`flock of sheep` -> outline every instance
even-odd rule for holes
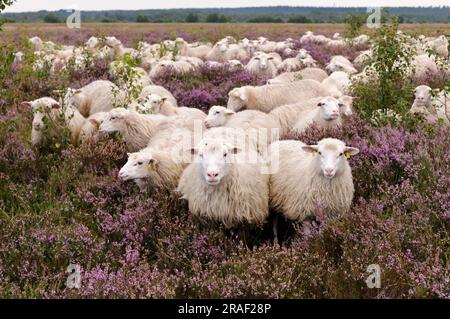
[[[261,37],[256,40],[225,38],[214,44],[188,43],[182,39],[155,44],[140,43],[138,49],[125,48],[116,37],[90,38],[83,47],[60,47],[35,37],[29,40],[34,47],[36,58],[33,68],[38,69],[47,62],[53,72],[63,69],[71,58],[77,68],[86,67],[82,52],[87,49],[95,58],[120,58],[127,54],[140,58],[141,65],[135,68],[136,80],[143,88],[139,97],[124,107],[115,107],[124,104],[125,89],[109,81],[97,80],[80,89],[69,89],[63,98],[44,97],[30,102],[24,102],[34,113],[31,138],[33,145],[41,145],[60,132],[58,118],[62,118],[70,131],[71,143],[76,144],[117,132],[123,137],[129,152],[128,161],[118,173],[121,180],[134,180],[141,189],[154,189],[177,190],[188,201],[191,213],[222,223],[227,227],[234,227],[242,223],[261,225],[267,221],[271,209],[291,220],[301,220],[316,213],[319,207],[333,216],[349,211],[354,191],[349,159],[360,151],[337,139],[326,138],[313,145],[307,145],[299,141],[278,139],[289,132],[305,132],[312,123],[323,128],[338,127],[353,114],[350,87],[353,76],[361,80],[373,75],[368,72],[372,48],[364,51],[352,62],[343,56],[334,56],[325,69],[321,69],[307,50],[299,49],[294,58],[282,59],[279,53],[293,55],[293,38],[277,43]],[[169,68],[178,73],[188,73],[203,64],[212,66],[225,64],[232,68],[241,68],[271,78],[266,85],[237,87],[230,91],[227,106],[212,106],[207,115],[199,109],[179,106],[176,99],[166,88],[152,84],[152,80]],[[448,59],[448,40],[444,36],[436,38],[410,38],[410,44],[417,48],[411,72],[417,74],[439,71],[432,56],[426,53],[427,48],[431,48],[444,59]],[[430,87],[421,85],[415,89],[415,100],[410,111],[441,118],[448,122],[448,102],[444,94],[432,95]],[[308,32],[299,39],[301,43],[312,41],[328,46],[347,46],[349,42],[336,34],[331,38]],[[363,35],[353,39],[353,44],[370,46],[369,36]],[[115,62],[110,64],[110,71],[113,75],[120,63]],[[17,52],[16,59],[21,62],[22,54]],[[161,56],[162,46],[167,53]],[[249,61],[244,66],[241,61]]]

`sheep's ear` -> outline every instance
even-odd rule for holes
[[[359,149],[358,148],[350,147],[346,147],[345,149],[345,153],[347,157],[357,155],[359,153]]]
[[[306,145],[301,147],[303,151],[307,152],[308,153],[313,154],[317,153],[318,149],[318,146],[316,145]]]
[[[225,112],[225,113],[227,116],[231,116],[232,115],[236,113],[234,111],[230,109],[226,109]]]
[[[22,108],[23,107],[30,108],[32,107],[32,102],[30,101],[25,101],[21,103]]]
[[[98,120],[94,119],[89,119],[89,122],[95,126],[99,127],[100,126],[100,122]]]
[[[238,91],[238,97],[243,101],[247,101],[247,96],[246,91],[241,89],[241,90]]]
[[[155,170],[156,166],[158,162],[157,160],[152,158],[153,159],[150,159],[148,164],[147,166],[149,171],[151,171]]]
[[[78,94],[82,93],[82,90],[80,89],[76,89],[78,90],[74,90],[73,94]]]
[[[58,103],[53,103],[51,106],[52,109],[57,109],[61,108],[61,105]]]

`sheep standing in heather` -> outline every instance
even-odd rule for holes
[[[267,81],[268,84],[277,84],[288,83],[306,79],[315,80],[321,82],[328,77],[328,74],[323,70],[319,68],[309,67],[302,70],[295,72],[287,72],[283,73],[276,77]]]
[[[329,90],[318,81],[310,80],[303,80],[281,85],[268,85],[256,87],[248,86],[233,89],[229,93],[228,108],[234,111],[238,111],[243,108],[260,110],[267,113],[276,107],[287,104],[297,103],[298,101],[307,100],[314,97],[325,96],[329,96]]]
[[[279,138],[279,127],[277,122],[269,114],[254,110],[246,110],[236,113],[233,111],[222,106],[212,106],[204,122],[206,128],[219,127],[223,126],[229,128],[241,129],[251,137],[249,138],[256,139],[255,144],[259,152],[261,153],[265,151],[268,144]]]
[[[134,152],[145,148],[151,139],[158,131],[161,125],[167,123],[170,119],[165,116],[148,114],[140,114],[135,111],[122,108],[115,108],[109,112],[104,121],[100,124],[99,131],[101,133],[110,133],[119,132],[124,139],[129,151]]]
[[[351,85],[350,77],[348,73],[341,71],[336,71],[332,73],[327,77],[327,78],[322,81],[322,84],[329,89],[331,95],[337,97],[338,97],[349,92],[350,85]]]
[[[33,47],[34,51],[41,51],[43,48],[43,41],[38,37],[33,37],[29,39],[29,41]]]
[[[260,76],[270,77],[274,77],[277,73],[277,68],[273,61],[274,57],[262,52],[256,52],[252,58],[245,67],[246,70]]]
[[[192,46],[183,39],[177,37],[177,41],[179,46],[180,55],[183,56],[195,57],[204,60],[206,60],[207,56],[212,49],[212,47],[205,45]]]
[[[143,113],[148,113],[159,114],[167,116],[179,116],[192,119],[193,120],[199,120],[203,121],[206,117],[206,114],[202,111],[196,108],[184,107],[177,107],[171,104],[167,99],[156,94],[151,94],[145,98],[145,101],[142,105],[140,104],[137,105],[137,110]]]
[[[178,61],[162,60],[164,61],[160,61],[153,65],[150,71],[149,76],[152,80],[162,75],[166,70],[170,70],[173,71],[178,74],[184,74],[190,72],[194,70],[194,66],[190,63],[182,60]]]
[[[135,153],[128,154],[128,161],[121,169],[119,173],[119,178],[123,180],[134,180],[141,190],[152,189],[166,189],[170,191],[175,189],[178,185],[179,180],[182,173],[189,163],[183,156],[186,150],[185,147],[192,148],[194,145],[189,140],[187,145],[183,144],[192,132],[186,129],[181,128],[171,134],[164,143],[158,142]]]
[[[430,75],[435,75],[439,73],[439,68],[436,63],[435,61],[435,57],[434,56],[430,56],[427,54],[421,54],[416,56],[415,56],[411,62],[411,67],[413,76],[420,79],[425,78]]]
[[[268,157],[271,165],[276,165],[270,178],[270,206],[279,212],[289,220],[303,220],[309,216],[313,216],[320,211],[325,211],[329,217],[339,216],[349,211],[353,199],[354,189],[352,174],[348,159],[352,156],[359,153],[359,149],[346,146],[344,142],[331,138],[322,139],[317,145],[307,145],[299,141],[288,140],[275,142],[270,146]]]
[[[177,107],[178,105],[176,98],[174,97],[172,93],[163,87],[158,85],[150,85],[143,88],[139,96],[140,99],[145,100],[149,95],[154,94],[166,99],[166,102],[171,104],[173,106]]]
[[[342,121],[340,111],[340,103],[336,98],[330,97],[326,97],[318,99],[317,107],[311,109],[307,109],[303,111],[299,114],[297,123],[295,124],[293,128],[295,131],[300,133],[305,131],[310,125],[315,124],[321,128],[332,128],[337,127],[342,125]]]
[[[75,145],[79,142],[79,138],[80,132],[86,120],[77,109],[71,106],[67,106],[63,109],[60,103],[53,99],[48,97],[44,97],[30,102],[24,102],[21,104],[29,108],[33,111],[33,116],[31,138],[31,142],[33,146],[45,144],[49,138],[54,138],[61,134],[61,129],[67,127],[70,132],[71,143]]]
[[[86,119],[86,120],[81,128],[81,130],[79,136],[79,141],[80,143],[84,142],[88,140],[97,140],[98,138],[98,133],[100,124],[106,119],[108,113],[106,112],[97,112]]]
[[[243,151],[225,139],[212,139],[204,138],[195,151],[197,159],[185,169],[180,179],[178,190],[188,202],[191,213],[197,216],[222,223],[228,228],[234,227],[244,223],[260,225],[264,223],[269,213],[268,204],[269,187],[268,189],[269,175],[262,174],[260,160],[252,164],[241,157],[252,150]]]
[[[444,120],[444,122],[449,123],[450,118],[450,95],[444,91],[439,92],[434,96],[432,95],[432,91],[431,87],[424,85],[419,85],[414,91],[415,99],[411,107],[410,112],[414,114],[415,113],[422,114],[428,117],[429,122],[434,122],[438,119]]]
[[[357,71],[354,67],[352,63],[346,58],[342,56],[338,55],[339,56],[333,56],[329,63],[327,64],[326,69],[327,71],[331,73],[337,71],[341,71],[345,72],[349,74],[357,73]]]
[[[83,116],[87,117],[98,112],[106,112],[112,109],[116,102],[120,103],[120,96],[114,96],[113,91],[119,91],[118,87],[113,82],[102,80],[97,80],[79,89],[73,91],[73,94],[69,100],[69,104],[74,105],[80,112]]]

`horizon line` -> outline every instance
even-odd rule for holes
[[[367,6],[306,6],[277,5],[278,6],[253,6],[211,7],[190,7],[180,8],[176,7],[172,8],[159,8],[135,9],[131,10],[127,9],[111,9],[103,10],[105,9],[94,10],[96,9],[88,10],[80,10],[83,12],[95,12],[118,11],[126,11],[131,12],[136,11],[159,10],[157,11],[172,10],[203,10],[226,9],[240,9],[263,8],[278,8],[282,7],[293,8],[347,8],[352,9],[367,8]],[[431,5],[425,6],[379,6],[381,8],[450,8],[450,5],[439,5],[435,6]],[[48,12],[69,11],[70,7],[53,10],[49,10],[45,9],[34,11],[18,11],[0,12],[0,14],[17,13],[29,13]],[[374,8],[378,6],[373,6]]]

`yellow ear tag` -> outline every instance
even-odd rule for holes
[[[61,145],[58,143],[56,143],[55,146],[58,150],[59,149]]]
[[[348,161],[350,158],[351,157],[349,152],[345,152],[345,156]]]
[[[314,151],[311,153],[313,157],[316,156],[317,152],[318,151]]]
[[[149,163],[148,165],[148,169],[149,171],[153,171],[155,169],[154,164],[155,163]]]

